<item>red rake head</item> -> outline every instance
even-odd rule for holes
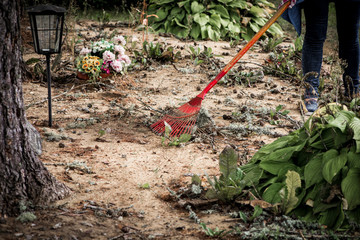
[[[182,134],[191,134],[193,128],[195,124],[197,119],[197,115],[200,110],[202,98],[196,97],[180,107],[171,113],[166,115],[162,118],[150,126],[153,131],[158,134],[162,134],[165,130],[165,122],[171,126],[171,130],[170,136],[179,136]]]

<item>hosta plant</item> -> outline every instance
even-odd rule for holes
[[[199,0],[195,1],[191,0],[185,0],[181,1],[175,0],[151,0],[148,9],[148,14],[154,14],[159,17],[151,19],[150,23],[153,29],[159,32],[171,33],[180,38],[192,38],[196,40],[201,39],[210,39],[215,41],[221,39],[237,39],[242,38],[248,40],[265,24],[270,17],[274,7],[274,4],[266,0]],[[275,23],[269,28],[268,32],[272,35],[282,35],[281,27]]]
[[[241,167],[247,178],[252,180],[247,184],[251,188],[255,187],[261,198],[277,207],[286,214],[294,214],[305,220],[316,221],[332,229],[346,228],[352,222],[358,223],[360,219],[360,119],[356,112],[350,111],[336,104],[329,104],[312,115],[303,127],[262,147],[253,157],[249,164]]]

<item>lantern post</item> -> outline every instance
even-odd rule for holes
[[[32,35],[34,43],[35,52],[46,56],[47,79],[48,87],[48,104],[49,124],[50,128],[52,124],[51,81],[50,62],[50,54],[58,54],[61,52],[62,40],[64,21],[64,16],[66,11],[64,8],[52,5],[47,4],[43,5],[38,5],[27,10],[30,19],[30,23]]]

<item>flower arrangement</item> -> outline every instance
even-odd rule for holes
[[[103,73],[109,74],[114,73],[119,73],[124,74],[131,63],[131,60],[129,56],[125,54],[126,39],[120,35],[116,36],[110,41],[103,40],[91,43],[90,48],[85,47],[81,49],[76,65],[78,72],[88,74],[90,78],[96,80]]]

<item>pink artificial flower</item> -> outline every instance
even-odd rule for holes
[[[126,42],[125,38],[121,35],[117,35],[119,36],[115,36],[113,39],[113,42],[116,44],[121,43],[122,45],[126,45]]]
[[[103,54],[103,60],[109,62],[115,60],[115,55],[110,51],[105,51]]]
[[[82,50],[80,51],[80,55],[86,55],[92,52],[91,51],[91,50],[86,47],[82,48]]]
[[[120,56],[124,55],[125,53],[125,49],[120,45],[115,45],[114,48],[115,52],[118,52]]]
[[[119,57],[118,60],[123,61],[125,64],[125,66],[129,66],[131,63],[131,58],[130,60],[129,56],[125,55],[123,55]]]
[[[113,69],[117,72],[121,72],[122,68],[123,68],[122,63],[122,61],[121,61],[117,59],[117,60],[114,61],[110,64]]]
[[[105,61],[104,60],[102,68],[108,68],[109,67],[109,63],[111,62]]]

